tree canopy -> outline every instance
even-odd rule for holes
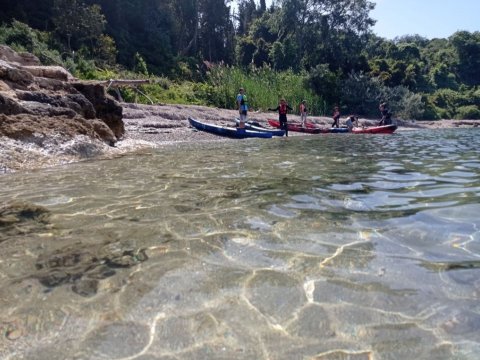
[[[366,85],[375,100],[403,97],[421,105],[424,110],[421,116],[417,110],[415,116],[432,118],[460,116],[457,108],[468,107],[469,116],[480,116],[476,94],[480,83],[480,32],[459,31],[446,39],[429,39],[413,34],[390,40],[379,37],[372,33],[373,20],[370,15],[375,5],[371,0],[277,0],[268,8],[264,0],[46,0],[4,0],[0,20],[3,31],[0,35],[2,42],[27,49],[32,46],[32,34],[57,52],[61,58],[86,59],[101,67],[118,65],[147,74],[183,80],[203,81],[206,69],[216,64],[247,69],[266,67],[278,72],[287,71],[305,75],[305,86],[330,103],[354,108],[359,112],[369,113],[362,99]],[[33,30],[24,30],[23,24]]]

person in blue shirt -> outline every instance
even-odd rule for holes
[[[239,122],[239,126],[240,130],[245,128],[245,124],[247,120],[248,114],[247,116],[248,108],[248,103],[244,88],[240,88],[239,90],[239,94],[237,96],[237,107],[239,111],[240,120]]]

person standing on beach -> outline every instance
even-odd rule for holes
[[[333,116],[333,122],[331,126],[332,128],[334,127],[339,128],[340,113],[339,108],[338,106],[335,106]]]
[[[307,110],[308,112],[306,105],[306,100],[304,100],[300,103],[299,108],[301,119],[302,128],[306,126]]]
[[[391,120],[392,115],[388,107],[387,103],[384,102],[379,105],[379,109],[382,116],[382,117],[379,123],[377,124],[380,126],[384,125],[388,125],[392,124],[392,118]]]
[[[240,129],[244,129],[245,128],[245,124],[247,120],[248,105],[247,98],[244,88],[240,88],[236,99],[237,101],[237,105],[239,112],[240,119],[239,123],[239,127]]]
[[[289,106],[284,98],[283,97],[280,101],[279,105],[274,109],[270,109],[270,108],[267,110],[274,111],[278,111],[279,113],[279,118],[280,128],[285,131],[285,135],[288,137],[287,113],[288,110],[292,111],[293,109]]]

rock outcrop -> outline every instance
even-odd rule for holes
[[[6,46],[0,44],[0,135],[16,140],[21,141],[38,143],[38,139],[55,136],[68,141],[80,135],[112,145],[123,137],[125,130],[122,118],[122,108],[119,103],[107,94],[103,86],[93,82],[86,82],[76,79],[64,68],[57,66],[42,66],[39,60],[34,55],[25,53],[18,53]]]

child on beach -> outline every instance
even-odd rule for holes
[[[306,126],[307,110],[308,112],[306,105],[306,100],[304,100],[300,103],[299,108],[300,114],[302,127],[304,127]]]

